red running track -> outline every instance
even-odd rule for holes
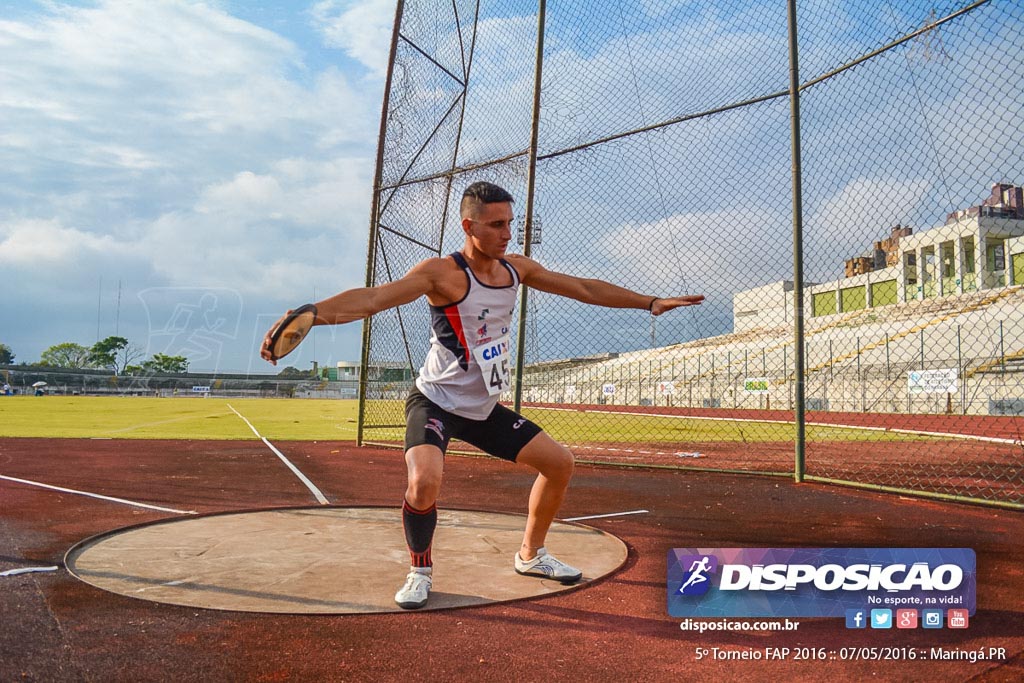
[[[1018,681],[1024,679],[1024,514],[946,504],[765,477],[579,466],[561,514],[569,517],[645,509],[650,512],[587,522],[622,538],[631,548],[627,566],[609,578],[577,591],[541,599],[444,612],[316,617],[225,613],[150,603],[99,591],[62,571],[0,578],[0,680],[94,681],[416,681],[708,681],[755,680]],[[966,631],[848,631],[842,619],[802,619],[796,632],[688,632],[666,613],[666,553],[672,547],[764,547],[768,546],[972,547],[978,558],[978,610]],[[311,493],[261,443],[0,439],[0,474],[165,506],[202,512],[313,504]],[[86,536],[169,515],[0,480],[0,569],[61,563],[65,550]],[[323,442],[283,444],[283,452],[337,505],[396,504],[404,489],[404,464],[400,451],[351,448]],[[523,512],[532,476],[523,468],[493,459],[448,457],[441,507]],[[886,645],[965,652],[1004,647],[1005,661],[795,661],[731,661],[696,658],[697,648],[763,652],[765,648],[878,648]]]
[[[1024,417],[1012,416],[880,413],[816,411],[806,413],[805,423],[906,430],[933,433],[979,436],[1020,441],[1024,440]],[[573,405],[568,408],[563,404],[530,403],[530,407],[597,412],[677,416],[794,423],[794,411],[778,410],[672,407],[613,405]]]

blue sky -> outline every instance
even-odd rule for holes
[[[29,363],[47,347],[67,340],[86,345],[117,332],[145,353],[185,354],[195,370],[277,372],[255,356],[263,332],[286,308],[363,283],[373,168],[394,0],[278,2],[151,0],[144,2],[0,2],[0,278],[0,341]],[[542,163],[537,196],[547,240],[539,253],[547,266],[582,276],[604,277],[653,294],[698,291],[710,295],[704,308],[658,320],[659,344],[729,331],[733,292],[790,277],[788,103],[782,99]],[[1024,114],[1023,91],[985,85],[988,71],[1009,72],[1024,56],[1024,9],[1009,0],[998,0],[947,26],[930,46],[915,42],[804,93],[805,214],[808,280],[838,278],[843,259],[860,253],[898,221],[920,230],[940,223],[946,212],[980,202],[992,181],[1024,182],[1019,146],[1005,144],[1007,130],[1019,130]],[[784,11],[761,2],[643,1],[581,20],[582,4],[556,3],[549,7],[541,152],[783,89],[787,78]],[[459,161],[479,161],[526,148],[532,80],[533,1],[484,2]],[[802,76],[808,79],[882,44],[963,3],[809,0],[801,4]],[[535,359],[647,346],[649,319],[641,312],[599,313],[545,300]],[[303,369],[359,358],[359,324],[317,331],[287,362]],[[436,76],[415,84],[407,103],[427,113],[449,106],[453,85]],[[429,49],[457,44],[442,24],[430,24],[430,3],[408,3],[423,18],[408,30]],[[410,117],[408,153],[418,149],[420,132]]]
[[[788,89],[785,4],[732,1],[653,0],[633,3],[548,3],[536,207],[544,223],[544,243],[535,255],[548,267],[581,276],[605,278],[651,294],[700,292],[709,296],[704,306],[658,318],[656,343],[663,345],[731,331],[733,293],[793,277],[789,100],[784,98],[703,117],[546,161],[544,155],[572,145]],[[1024,160],[1006,135],[1024,122],[1024,91],[993,79],[992,74],[1012,73],[1024,54],[1024,11],[1018,1],[995,0],[969,13],[803,92],[805,278],[822,283],[842,277],[844,260],[864,253],[899,223],[920,231],[942,224],[947,212],[981,203],[995,181],[1024,181]],[[459,166],[525,150],[529,136],[534,19],[524,13],[495,16],[480,24],[459,154]],[[806,81],[879,48],[969,3],[877,0],[810,0],[801,3],[801,78]],[[537,294],[536,347],[527,351],[527,361],[642,348],[650,344],[650,320],[643,312],[599,310]],[[408,52],[411,93],[402,93],[405,134],[387,169],[386,181],[396,181],[423,139],[408,131],[429,130],[460,89]],[[439,191],[415,186],[402,189],[383,221],[410,230],[437,223],[408,215],[405,207],[428,205]],[[483,171],[521,197],[525,189],[525,163]],[[451,160],[429,148],[417,161],[412,176],[445,169]],[[416,15],[416,27],[427,36],[451,31],[447,18]],[[410,250],[388,236],[395,262]],[[458,247],[458,231],[447,231],[445,252]]]
[[[67,341],[88,345],[117,331],[146,352],[187,353],[194,369],[275,371],[253,355],[263,331],[287,307],[362,283],[376,135],[394,1],[274,3],[156,1],[141,3],[110,3],[0,2],[0,245],[0,270],[6,283],[0,307],[0,341],[14,349],[17,361],[33,362],[47,346]],[[359,326],[317,331],[317,357],[322,363],[358,358]],[[307,369],[314,355],[312,342],[290,361]]]

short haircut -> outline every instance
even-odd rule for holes
[[[510,203],[514,201],[512,195],[500,186],[484,181],[477,181],[468,186],[463,193],[460,208],[461,217],[474,214],[480,205],[495,203]]]

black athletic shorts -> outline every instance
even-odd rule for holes
[[[542,430],[539,426],[499,403],[485,420],[473,420],[450,413],[433,403],[414,386],[406,400],[405,412],[407,421],[405,443],[406,450],[419,445],[429,444],[438,447],[444,454],[451,438],[458,438],[495,457],[514,462],[522,449]]]

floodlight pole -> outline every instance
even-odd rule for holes
[[[400,29],[404,8],[404,0],[397,0],[386,78],[384,86],[372,199],[368,244],[365,286],[370,287],[374,285],[382,179],[384,150],[390,94]],[[372,316],[363,320],[361,359],[359,372],[357,429],[356,442],[357,446],[363,446],[366,396],[369,371],[368,365],[369,361]]]
[[[794,311],[795,451],[794,479],[798,483],[804,481],[806,436],[805,429],[805,371],[804,316],[803,247],[801,157],[800,146],[799,70],[798,61],[797,18],[796,0],[787,0],[790,76],[792,171],[794,290],[793,304]]]
[[[538,15],[535,66],[535,77],[527,185],[524,236],[524,255],[528,258],[531,254],[535,187],[541,105],[541,93],[546,6],[546,0],[538,0]],[[523,376],[525,360],[528,288],[522,284],[520,294],[514,396],[514,410],[520,413],[522,404]]]

